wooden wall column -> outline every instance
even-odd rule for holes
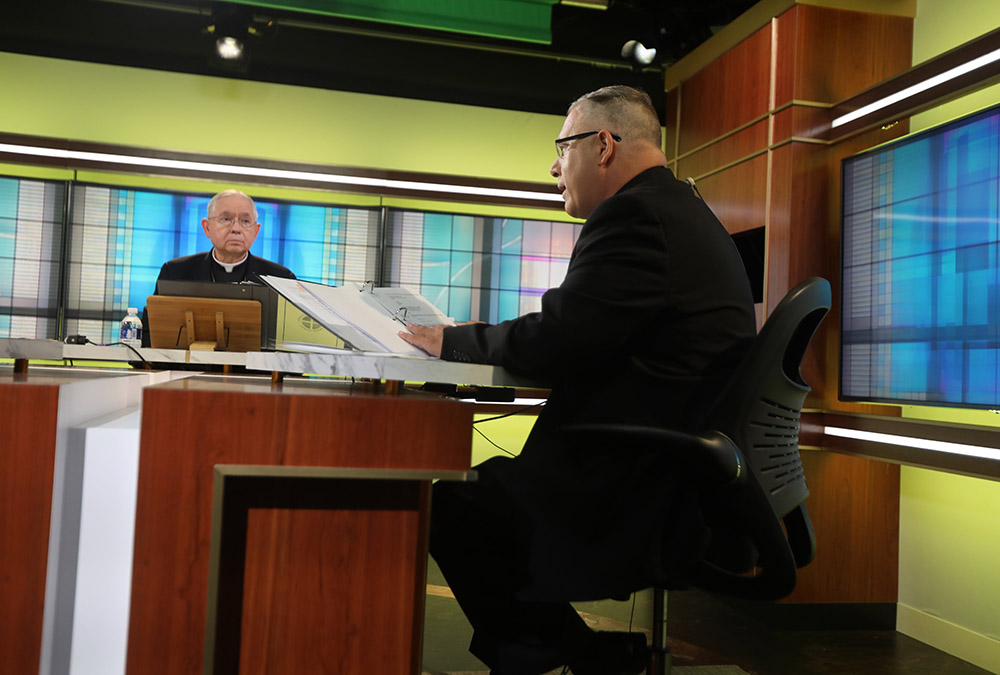
[[[812,406],[845,407],[837,401],[837,340],[840,256],[839,252],[840,162],[843,157],[907,132],[905,123],[833,144],[824,140],[833,104],[910,67],[913,18],[798,4],[790,0],[786,8],[768,21],[762,20],[719,57],[699,67],[683,61],[667,72],[666,155],[679,178],[694,177],[705,199],[732,234],[763,227],[766,244],[766,279],[760,315],[765,316],[796,283],[816,274],[830,279],[834,290],[834,308],[819,331],[803,364],[803,376],[813,386]],[[792,602],[893,602],[897,599],[899,467],[859,459],[806,451],[803,458],[813,494],[808,503],[816,525],[819,547],[818,559],[802,573]]]

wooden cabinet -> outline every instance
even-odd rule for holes
[[[371,385],[291,384],[273,388],[268,381],[197,377],[147,388],[144,393],[127,674],[201,674],[205,639],[211,545],[214,472],[216,465],[467,471],[470,464],[472,405],[412,392],[390,397]],[[335,672],[340,673],[419,673],[427,551],[428,484],[419,488],[340,485],[341,507],[310,506],[306,487],[296,508],[268,505],[266,481],[253,493],[263,500],[250,506],[245,527],[246,550],[239,673]]]

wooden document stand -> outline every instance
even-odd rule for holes
[[[152,295],[147,298],[148,327],[151,347],[165,349],[182,348],[192,350],[212,350],[238,352],[259,351],[261,342],[261,306],[259,302],[251,300],[165,296]]]

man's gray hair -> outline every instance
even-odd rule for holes
[[[257,223],[257,210],[253,199],[241,191],[233,189],[228,189],[220,192],[212,197],[208,204],[207,211],[207,218],[213,218],[218,199],[236,196],[245,198],[250,201],[253,221]]]
[[[586,115],[594,117],[599,122],[606,125],[607,130],[620,135],[624,139],[643,140],[653,144],[658,148],[662,148],[660,120],[648,94],[641,90],[623,85],[612,85],[582,95],[569,106],[567,113],[578,108]]]

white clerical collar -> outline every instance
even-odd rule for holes
[[[216,253],[214,247],[212,251],[212,256],[214,261],[225,269],[227,273],[232,273],[233,269],[247,260],[248,252],[238,261],[233,263],[226,263],[221,261],[216,257]]]

